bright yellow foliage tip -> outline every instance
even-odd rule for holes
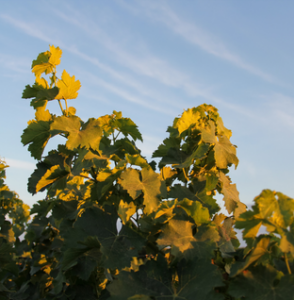
[[[75,76],[73,75],[72,77],[64,70],[61,77],[61,80],[58,80],[56,85],[59,89],[59,92],[55,99],[60,99],[58,100],[65,99],[73,99],[77,98],[78,94],[77,90],[78,91],[80,89],[81,85],[79,80],[75,80]]]

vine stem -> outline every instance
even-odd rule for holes
[[[58,102],[62,112],[63,115],[64,113],[64,111],[60,100],[58,100]]]
[[[186,178],[188,184],[189,180],[190,181],[187,175],[185,168],[183,168],[184,177]]]
[[[81,175],[78,175],[78,176],[89,179],[90,180],[94,181],[94,179],[84,175],[79,174]]]
[[[68,116],[68,110],[67,99],[64,99],[66,106],[66,116]]]
[[[285,261],[287,268],[288,271],[290,275],[292,274],[288,260],[288,257],[286,252],[285,255]]]

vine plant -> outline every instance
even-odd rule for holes
[[[31,105],[35,110],[35,118],[29,122],[20,139],[37,161],[36,169],[28,180],[28,191],[33,194],[46,190],[46,198],[35,203],[30,211],[32,219],[29,223],[28,208],[8,190],[3,181],[5,164],[1,163],[0,214],[0,299],[34,300],[45,299],[77,300],[84,299],[134,300],[169,299],[185,300],[258,299],[294,299],[294,200],[280,193],[265,189],[255,199],[251,210],[246,210],[246,206],[240,201],[237,189],[228,176],[229,167],[239,165],[235,147],[230,141],[231,131],[226,128],[215,107],[204,104],[184,111],[167,130],[169,135],[152,155],[159,160],[158,167],[154,161],[148,162],[136,145],[137,140],[143,140],[135,122],[116,111],[111,114],[83,121],[76,115],[76,109],[68,104],[68,100],[77,98],[80,82],[64,70],[58,79],[56,66],[60,63],[62,52],[58,47],[50,46],[49,50],[40,54],[32,64],[32,71],[35,75],[35,84],[24,87],[23,98],[31,100]],[[49,140],[58,134],[65,139],[65,143],[44,155],[44,150]],[[54,115],[47,108],[48,101],[57,101],[61,111],[60,115]],[[220,212],[220,207],[215,198],[216,193],[222,194],[228,217]],[[242,229],[246,247],[240,247],[234,228]],[[257,235],[262,225],[268,233]]]

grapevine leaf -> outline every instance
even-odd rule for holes
[[[216,287],[220,287],[224,285],[221,274],[218,268],[209,261],[201,259],[194,259],[193,261],[189,261],[183,260],[179,263],[177,271],[179,279],[178,295],[179,299],[194,300],[196,294],[198,299],[221,300],[225,299],[223,295],[215,292],[214,290]]]
[[[184,162],[178,165],[174,165],[175,168],[186,168],[191,166],[194,160],[200,160],[205,157],[206,154],[209,148],[209,145],[204,143],[201,143],[191,155],[186,158]]]
[[[191,159],[188,154],[181,150],[177,148],[170,148],[167,152],[165,156],[163,157],[159,163],[159,167],[161,168],[164,166],[169,164],[181,166],[183,164],[187,161],[190,161]],[[153,157],[155,157],[154,155]]]
[[[160,180],[160,176],[156,173],[150,168],[144,168],[141,172],[142,180],[140,180],[139,171],[130,168],[123,172],[120,177],[120,182],[122,186],[129,194],[134,200],[141,195],[142,192],[144,192],[144,198],[145,212],[148,214],[156,210],[158,205],[160,196],[165,197],[166,195],[166,191],[165,187],[164,182]]]
[[[49,61],[51,64],[55,66],[60,64],[62,53],[62,51],[59,47],[55,47],[54,45],[50,46],[49,45],[50,50],[50,54]]]
[[[40,53],[37,58],[37,59],[32,62],[32,72],[36,74],[35,75],[36,77],[40,77],[42,73],[46,72],[45,73],[47,74],[52,72],[54,67],[50,62],[49,64],[50,53],[49,51],[45,51],[47,52]]]
[[[168,246],[172,246],[172,253],[178,254],[178,251],[183,252],[188,249],[192,248],[191,242],[195,240],[192,233],[192,228],[194,224],[186,220],[181,220],[171,219],[168,223],[163,226],[162,232],[157,240],[157,244],[164,247]]]
[[[175,184],[175,185],[171,187],[169,194],[169,198],[177,198],[178,200],[182,200],[186,198],[190,200],[196,201],[200,201],[200,200],[191,190],[186,187],[181,185],[182,184]]]
[[[75,76],[70,77],[70,75],[64,70],[61,77],[61,80],[58,80],[56,85],[59,89],[59,92],[55,99],[73,99],[77,98],[78,94],[77,90],[78,91],[80,89],[81,85],[79,80],[75,80]]]
[[[102,252],[104,256],[103,263],[104,267],[114,269],[118,269],[120,270],[125,267],[129,267],[131,264],[132,258],[137,256],[139,252],[145,244],[145,239],[139,235],[136,231],[127,226],[123,226],[121,230],[118,235],[112,236],[111,240],[112,244],[109,246],[104,247],[102,242],[101,252]]]
[[[97,150],[99,149],[99,143],[102,135],[102,131],[100,126],[99,121],[93,118],[89,119],[82,127],[80,131],[81,124],[81,120],[77,117],[73,116],[68,117],[62,116],[56,118],[53,122],[50,127],[51,132],[65,132],[69,133],[68,140],[66,143],[67,148],[71,150],[79,147],[84,147],[88,149],[91,147],[92,149]]]
[[[169,137],[171,138],[166,138],[163,142],[163,144],[159,145],[158,149],[157,150],[153,152],[152,157],[164,157],[168,152],[170,148],[172,148],[179,149],[181,140],[180,138]]]
[[[200,128],[201,134],[201,138],[204,143],[206,143],[213,144],[217,142],[215,135],[215,123],[213,121],[209,120],[207,125],[202,128]]]
[[[193,201],[186,198],[181,201],[178,204],[181,208],[185,210],[186,213],[194,219],[196,225],[200,226],[202,224],[210,222],[210,216],[209,212],[207,208],[202,206],[202,204],[198,201]]]
[[[37,121],[51,121],[52,117],[52,116],[49,111],[45,109],[45,106],[40,106],[42,107],[37,107],[35,115]]]
[[[227,137],[229,140],[232,135],[232,131],[228,129],[224,126],[223,121],[221,117],[218,117],[216,123],[217,123],[217,127],[218,135],[223,135]]]
[[[55,99],[56,95],[58,94],[59,90],[57,87],[49,88],[48,84],[45,79],[41,78],[42,79],[38,78],[33,86],[27,85],[24,90],[22,96],[22,98],[26,99],[33,98],[31,102],[31,106],[35,107],[33,108],[41,107],[45,105],[47,100],[49,101]]]
[[[84,236],[96,236],[101,244],[101,250],[104,255],[103,263],[106,268],[120,268],[129,267],[133,256],[136,256],[143,245],[145,240],[137,233],[132,229],[124,225],[118,235],[116,224],[117,220],[117,216],[111,207],[110,212],[104,211],[95,205],[87,209],[77,221],[75,224],[75,228],[83,229]]]
[[[163,167],[161,170],[161,176],[162,180],[166,180],[170,179],[177,174],[176,170],[173,169],[169,167]]]
[[[138,272],[130,271],[132,272],[121,271],[117,277],[117,279],[108,285],[107,288],[111,295],[109,300],[124,300],[128,299],[133,296],[138,295],[147,297],[148,295],[154,299],[159,299],[163,296],[165,296],[165,299],[170,299],[166,296],[170,294],[172,300],[173,291],[171,283],[172,279],[172,275],[167,266],[166,261],[160,254],[155,262],[154,260],[149,261],[144,265],[140,267]]]
[[[56,166],[53,166],[48,170],[46,172],[38,182],[36,186],[36,192],[42,190],[49,185],[57,181],[66,177],[69,173],[69,172],[59,167],[61,166],[58,165],[54,165]]]
[[[255,201],[258,206],[260,214],[264,219],[268,219],[274,224],[283,228],[287,227],[291,224],[293,219],[294,205],[294,200],[286,196],[281,193],[276,193],[270,190],[263,190],[259,196],[255,198]]]
[[[248,254],[244,262],[237,262],[232,266],[230,276],[233,277],[239,274],[247,268],[254,262],[257,260],[266,253],[270,242],[270,237],[262,237],[251,252]]]
[[[21,140],[24,145],[30,144],[28,148],[28,149],[31,153],[31,156],[35,158],[36,159],[40,160],[45,147],[47,143],[51,136],[50,129],[50,123],[47,121],[37,121],[39,122],[34,122],[30,123],[26,129],[24,131],[21,137]]]
[[[286,253],[290,252],[293,256],[294,258],[294,234],[290,232],[286,232],[286,234],[282,236],[281,240],[280,241],[280,246],[279,246],[282,252]]]
[[[192,246],[192,248],[188,249],[183,253],[182,257],[187,261],[197,259],[209,262],[210,263],[212,258],[215,256],[215,251],[218,247],[215,241],[211,240],[208,240],[204,241],[195,241],[191,242]]]
[[[94,151],[83,148],[84,149],[78,149],[78,158],[75,162],[75,164],[72,170],[72,174],[77,175],[78,175],[84,171],[86,171],[84,170],[90,171],[92,167],[101,168],[106,168],[110,163],[107,157],[96,154]]]
[[[136,165],[142,167],[142,168],[147,167],[149,166],[145,158],[144,158],[140,155],[139,154],[131,155],[127,153],[126,154],[126,158],[127,162],[131,164],[132,165]]]
[[[171,188],[168,196],[171,198],[177,198],[178,200],[182,200],[185,198],[195,201],[200,201],[204,207],[207,207],[211,215],[212,214],[216,213],[220,209],[218,205],[217,204],[215,199],[213,199],[212,195],[208,195],[207,196],[206,191],[200,192],[195,188],[195,193],[190,189],[179,184],[176,184],[172,187]]]
[[[278,272],[274,268],[270,266],[257,266],[250,271],[246,271],[241,274],[235,278],[231,281],[229,286],[228,293],[232,296],[236,298],[240,299],[244,297],[244,299],[257,300],[265,299],[268,300],[283,300],[287,299],[292,300],[294,299],[293,289],[294,283],[294,275],[289,275],[283,276],[279,282],[277,283],[280,276]]]
[[[166,299],[171,300],[194,300],[196,294],[198,299],[220,300],[224,299],[223,295],[215,293],[213,289],[219,286],[223,286],[222,279],[217,267],[208,262],[195,259],[193,262],[181,260],[177,268],[178,284],[174,284],[172,280],[173,275],[172,270],[168,267],[165,259],[159,255],[156,261],[153,260],[149,261],[144,265],[140,266],[138,272],[133,272],[121,271],[115,280],[106,287],[110,293],[110,300],[140,299],[140,297],[149,297],[156,300]]]
[[[234,212],[236,218],[238,218],[240,214],[246,211],[246,205],[241,202],[239,198],[239,193],[236,187],[236,184],[231,184],[230,179],[222,172],[220,172],[219,180],[220,180],[222,184],[222,188],[221,192],[224,196],[223,201],[224,199],[225,205],[229,214],[233,212]]]
[[[199,112],[194,110],[195,109],[189,109],[185,111],[184,111],[182,115],[179,119],[178,118],[175,125],[174,123],[174,127],[178,129],[179,134],[181,135],[181,133],[188,129],[197,123],[200,117],[200,113]]]
[[[143,142],[142,136],[138,129],[137,125],[129,118],[118,118],[120,119],[115,119],[115,124],[114,122],[115,127],[127,137],[129,135],[135,140],[139,139],[140,140]]]
[[[99,173],[96,178],[96,181],[92,184],[91,189],[91,196],[92,200],[98,200],[102,198],[103,196],[109,189],[113,184],[114,182],[119,176],[121,172],[120,170],[116,169],[110,170],[106,169],[104,170],[99,172]]]
[[[218,136],[218,140],[215,145],[215,149],[214,147],[215,154],[216,166],[220,168],[221,169],[226,169],[228,165],[233,164],[235,164],[235,169],[237,166],[239,161],[236,155],[236,150],[235,146],[230,143],[229,139],[225,136]]]
[[[232,242],[232,238],[235,238],[235,233],[233,229],[233,219],[229,217],[222,216],[222,214],[218,216],[217,215],[215,216],[214,221],[218,225],[220,236],[220,240],[218,241],[218,245],[221,252],[223,258],[231,257],[231,253],[235,252],[235,249]],[[223,220],[218,223],[217,220],[218,217]]]
[[[119,204],[118,213],[121,219],[123,224],[127,224],[125,223],[128,222],[131,216],[135,214],[136,210],[136,207],[134,203],[132,202],[128,203],[121,200]]]

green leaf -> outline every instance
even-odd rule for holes
[[[46,172],[38,182],[36,186],[36,192],[37,192],[47,187],[51,184],[62,179],[66,179],[67,175],[68,177],[69,172],[63,169],[58,165],[54,165],[56,166],[53,166],[49,169]],[[63,184],[63,188],[65,188],[65,184]]]
[[[176,138],[172,137],[168,138],[166,138],[163,142],[163,144],[159,145],[158,149],[157,150],[153,152],[152,157],[162,157],[166,156],[170,148],[178,149],[180,148],[181,138],[177,137]]]
[[[142,191],[144,194],[144,203],[145,207],[144,211],[148,214],[156,210],[159,203],[160,198],[166,196],[166,189],[163,181],[160,180],[160,176],[156,173],[150,168],[144,168],[139,174],[139,171],[130,168],[123,172],[120,177],[120,183],[122,186],[129,194],[134,200],[141,195]],[[139,175],[141,173],[142,179],[141,181]]]
[[[53,65],[49,63],[50,53],[51,52],[47,51],[39,54],[36,60],[33,60],[31,68],[32,68],[32,72],[35,73],[35,76],[38,77],[44,72],[47,74],[53,71]]]
[[[67,117],[63,116],[56,118],[53,122],[50,127],[51,132],[65,132],[69,133],[68,139],[66,143],[67,148],[71,150],[80,147],[84,147],[88,149],[91,147],[94,150],[98,150],[100,141],[102,136],[102,132],[99,121],[93,118],[89,119],[86,123],[81,126],[81,121],[78,117],[74,116]]]
[[[246,271],[241,275],[238,276],[230,282],[228,293],[232,296],[238,299],[251,300],[283,300],[287,299],[292,300],[294,299],[293,289],[294,283],[294,276],[292,275],[283,276],[279,282],[280,275],[273,267],[269,266],[257,266],[250,271]]]
[[[103,246],[103,242],[102,244],[101,251],[104,255],[102,263],[105,268],[116,269],[120,270],[131,265],[132,258],[138,256],[138,252],[142,249],[146,242],[144,238],[139,234],[135,231],[129,227],[125,225],[123,225],[121,230],[118,235],[113,235],[107,243],[112,242],[111,245]]]
[[[146,264],[140,267],[138,272],[130,271],[132,272],[121,271],[117,277],[117,279],[108,285],[107,288],[110,293],[110,300],[124,300],[128,299],[133,296],[138,295],[150,296],[154,299],[160,299],[160,297],[165,296],[165,299],[169,299],[166,295],[170,295],[172,298],[173,292],[171,283],[172,279],[171,272],[168,270],[166,261],[163,257],[159,255],[156,261],[152,260],[147,262]]]
[[[50,129],[50,122],[40,121],[36,122],[34,122],[30,123],[26,129],[24,131],[21,137],[21,142],[25,145],[29,144],[28,150],[31,152],[31,156],[35,158],[36,159],[40,160],[45,147],[47,143],[51,136]]]
[[[196,295],[198,299],[209,300],[221,300],[225,298],[221,295],[214,292],[214,287],[223,286],[221,275],[216,267],[209,262],[203,261],[196,259],[192,262],[183,260],[178,264],[177,269],[178,283],[173,281],[173,271],[168,266],[164,257],[158,254],[157,261],[151,260],[144,265],[140,267],[138,272],[132,272],[121,271],[116,280],[109,284],[107,287],[111,295],[109,299],[114,300],[137,299],[135,296],[146,297],[156,300],[160,300],[164,299],[171,300],[194,300]]]
[[[101,251],[104,256],[102,263],[107,268],[120,268],[129,267],[133,256],[137,256],[145,241],[141,236],[132,229],[127,226],[123,226],[120,232],[118,233],[116,225],[117,221],[117,216],[113,208],[111,207],[108,212],[101,209],[98,206],[94,205],[92,207],[88,208],[76,222],[74,227],[78,229],[82,229],[85,237],[90,236],[97,237],[97,238],[101,244]]]
[[[254,262],[260,258],[265,254],[267,253],[267,251],[271,238],[269,237],[262,237],[256,245],[247,256],[244,262],[237,262],[231,267],[231,271],[230,276],[233,277],[239,274],[247,268]]]
[[[47,171],[48,170],[49,170],[51,166],[48,163],[40,162],[36,164],[37,168],[37,169],[34,170],[28,181],[28,191],[33,195],[37,193],[36,187],[41,178],[42,178]],[[46,188],[42,189],[39,191],[44,191],[45,189]]]
[[[31,107],[32,105],[35,109],[38,107],[42,107],[46,105],[47,101],[54,100],[60,90],[57,87],[49,88],[46,83],[42,84],[36,82],[33,86],[27,85],[24,90],[22,96],[22,98],[27,99],[33,98],[31,102]]]
[[[190,156],[188,154],[181,150],[176,148],[170,148],[167,152],[167,154],[163,157],[159,163],[159,167],[162,168],[163,166],[171,164],[172,165],[176,165],[180,166],[186,162],[186,164],[191,160]],[[154,155],[153,157],[155,157]]]
[[[181,201],[178,204],[181,208],[185,210],[186,213],[194,219],[196,225],[200,226],[202,224],[210,222],[210,216],[209,212],[207,208],[202,206],[202,204],[198,201],[193,201],[186,198]]]
[[[187,157],[183,163],[174,165],[175,168],[187,168],[191,166],[195,161],[203,159],[206,155],[207,152],[209,148],[209,145],[204,143],[201,143],[191,155]]]
[[[117,119],[116,117],[114,124],[116,128],[117,126],[117,130],[121,131],[126,137],[129,135],[136,141],[138,139],[142,141],[143,142],[142,136],[138,129],[137,125],[130,119],[128,118],[121,118]]]

